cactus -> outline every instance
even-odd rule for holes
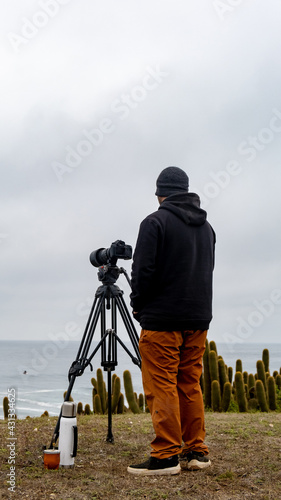
[[[77,414],[83,414],[83,406],[82,402],[78,402],[77,409]]]
[[[93,386],[96,390],[96,394],[97,392],[97,380],[93,377],[92,379],[91,377],[91,382]]]
[[[102,410],[100,395],[98,394],[97,393],[94,397],[93,405],[94,407],[94,413],[97,414],[101,414],[103,413]]]
[[[236,362],[236,372],[241,372],[242,374],[243,370],[242,367],[242,363],[241,359],[237,359]]]
[[[68,401],[73,402],[74,401],[71,395],[70,394]],[[63,399],[64,401],[67,393],[67,391],[65,391],[63,395]]]
[[[124,407],[124,396],[121,392],[120,394],[117,407],[117,413],[119,414],[123,414],[125,410]]]
[[[278,372],[276,369],[273,373],[273,377],[276,379],[277,374],[278,376]]]
[[[257,363],[257,376],[259,381],[260,379],[263,383],[265,391],[267,390],[266,379],[265,369],[264,364],[262,360],[258,360]]]
[[[248,385],[249,383],[249,376],[247,371],[244,371],[242,375],[243,375],[243,380],[245,385]]]
[[[8,398],[7,396],[3,398],[3,405],[4,419],[8,419],[9,402]]]
[[[210,350],[209,353],[209,366],[211,381],[212,382],[215,380],[219,381],[218,370],[218,366],[217,355],[215,351],[214,350]]]
[[[211,386],[211,393],[212,399],[211,397],[212,403],[212,408],[214,412],[218,412],[221,411],[221,397],[220,386],[218,380],[213,380]],[[210,351],[213,352],[215,351]]]
[[[247,402],[245,394],[245,388],[242,373],[240,372],[236,372],[235,377],[236,398],[238,404],[239,410],[239,412],[246,412],[247,410]]]
[[[268,407],[266,399],[265,389],[263,383],[259,378],[256,382],[256,392],[257,398],[260,408],[262,412],[268,412]]]
[[[217,352],[215,353],[218,354],[217,349],[217,347],[215,341],[210,341],[209,346],[209,351],[215,350],[213,351]]]
[[[140,393],[139,396],[138,401],[139,407],[142,413],[144,410],[144,397],[142,393]]]
[[[204,395],[204,401],[205,407],[210,408],[211,406],[211,382],[209,366],[209,347],[208,340],[206,340],[205,351],[203,357],[203,363],[204,369],[203,373],[204,389],[203,391]]]
[[[264,349],[262,355],[262,360],[264,364],[265,372],[269,372],[269,351],[268,349]]]
[[[230,382],[226,382],[224,385],[223,390],[221,406],[222,407],[222,411],[226,412],[228,410],[231,399],[232,393],[232,389],[231,384]]]
[[[85,405],[84,413],[85,415],[89,415],[91,414],[90,405],[88,404]]]
[[[281,376],[279,373],[276,377],[276,384],[279,390],[281,390]]]
[[[230,383],[232,383],[233,373],[233,369],[232,367],[228,367],[228,379]]]
[[[253,374],[251,373],[250,372],[248,379],[248,384],[249,390],[253,387],[255,387],[255,378]]]
[[[218,359],[218,363],[219,379],[221,392],[221,396],[223,394],[224,386],[227,381],[228,383],[228,380],[225,368],[225,364],[223,358],[219,358],[221,359]]]
[[[273,376],[269,376],[267,380],[268,388],[268,397],[269,409],[274,411],[277,407],[276,398],[276,388],[275,381]]]
[[[119,399],[120,395],[120,391],[121,385],[120,379],[117,375],[115,378],[114,376],[114,382],[112,394],[112,413],[114,413],[117,409]]]
[[[97,382],[98,394],[100,398],[101,404],[102,413],[105,413],[106,409],[106,398],[104,386],[103,374],[101,368],[98,368],[97,371]]]
[[[258,404],[258,402],[256,398],[253,398],[248,401],[248,410],[257,410]]]
[[[131,376],[131,374],[129,370],[125,370],[123,374],[125,391],[126,397],[130,408],[133,413],[140,413],[140,411],[139,407],[135,398],[135,394],[134,394]]]

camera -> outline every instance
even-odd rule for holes
[[[111,266],[116,266],[118,258],[125,259],[123,260],[128,260],[132,258],[132,248],[130,245],[126,245],[124,241],[120,240],[116,240],[118,241],[113,242],[109,248],[100,248],[94,251],[90,255],[90,261],[93,266],[98,267],[107,264]]]

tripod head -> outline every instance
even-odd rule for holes
[[[119,268],[118,266],[113,266],[109,264],[110,265],[100,266],[98,269],[98,278],[103,284],[104,285],[111,285],[115,284],[115,283],[119,277],[120,274],[124,274],[130,287],[131,287],[131,282],[126,271],[123,267]]]

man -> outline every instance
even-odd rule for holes
[[[207,333],[212,316],[212,278],[214,262],[215,233],[206,219],[206,212],[200,208],[200,201],[198,195],[189,192],[189,179],[184,171],[176,167],[168,167],[161,172],[156,183],[159,209],[145,218],[141,224],[133,259],[131,304],[134,316],[140,323],[142,328],[139,345],[142,362],[142,373],[143,385],[156,436],[151,444],[152,450],[150,458],[143,463],[129,466],[127,471],[134,474],[178,474],[182,468],[201,469],[209,466],[208,449],[204,442],[205,434],[203,398],[200,386],[200,378],[202,371],[202,361]]]

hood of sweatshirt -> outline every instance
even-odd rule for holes
[[[173,213],[187,224],[192,225],[199,226],[204,224],[206,220],[207,215],[206,211],[200,208],[200,199],[198,195],[194,193],[184,192],[186,193],[179,193],[168,196],[162,203],[159,208],[159,210],[161,209],[167,210]]]

